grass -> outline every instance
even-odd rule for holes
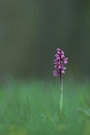
[[[59,83],[47,82],[35,80],[36,81],[20,82],[14,81],[9,83],[7,87],[4,87],[6,86],[0,88],[0,135],[90,135],[90,92],[89,87],[82,83],[80,85],[79,83],[75,84],[74,82],[64,82],[64,90],[63,109],[63,113],[61,117],[60,115],[59,108],[60,88]]]

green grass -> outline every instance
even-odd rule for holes
[[[35,81],[22,82],[22,83],[14,81],[8,84],[8,86],[3,88],[2,86],[0,89],[0,135],[90,135],[90,88],[84,84],[83,83],[79,84],[79,83],[75,84],[74,82],[64,82],[64,88],[63,109],[63,113],[61,117],[59,110],[60,90],[59,83],[47,82],[35,80]]]

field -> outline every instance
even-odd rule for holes
[[[60,96],[60,86],[59,82],[54,82],[35,80],[24,82],[23,80],[22,82],[18,81],[12,81],[7,84],[9,85],[1,85],[0,88],[0,135],[90,135],[90,87],[88,83],[80,83],[72,81],[65,81],[64,83],[64,87],[63,108],[63,112],[61,116],[59,108]]]

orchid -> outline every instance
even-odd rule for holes
[[[63,51],[59,48],[57,48],[57,53],[55,55],[56,59],[52,60],[54,61],[54,68],[57,69],[53,71],[53,76],[57,76],[60,75],[60,89],[61,87],[60,92],[60,113],[62,113],[62,108],[63,94],[63,87],[62,74],[66,72],[65,71],[66,67],[63,66],[68,63],[68,58],[66,57],[65,56]]]
[[[57,54],[55,54],[56,59],[54,59],[54,68],[57,69],[53,71],[53,74],[54,76],[58,76],[60,74],[65,73],[66,66],[65,68],[64,65],[65,64],[69,63],[68,62],[67,60],[69,59],[65,57],[64,54],[64,53],[61,49],[57,48]]]

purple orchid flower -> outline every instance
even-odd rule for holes
[[[57,69],[53,71],[53,75],[56,76],[60,75],[60,112],[62,115],[62,110],[63,96],[63,85],[62,74],[66,72],[65,71],[66,67],[64,67],[64,64],[67,64],[69,62],[67,60],[69,59],[65,57],[64,53],[61,49],[57,48],[57,53],[55,55],[56,59],[54,59],[54,68]]]
[[[57,48],[57,53],[55,55],[56,59],[54,59],[54,68],[57,69],[53,71],[53,75],[56,76],[58,76],[60,74],[65,73],[66,66],[65,68],[64,65],[65,64],[69,63],[68,62],[67,60],[69,59],[65,57],[64,53],[61,49]]]

